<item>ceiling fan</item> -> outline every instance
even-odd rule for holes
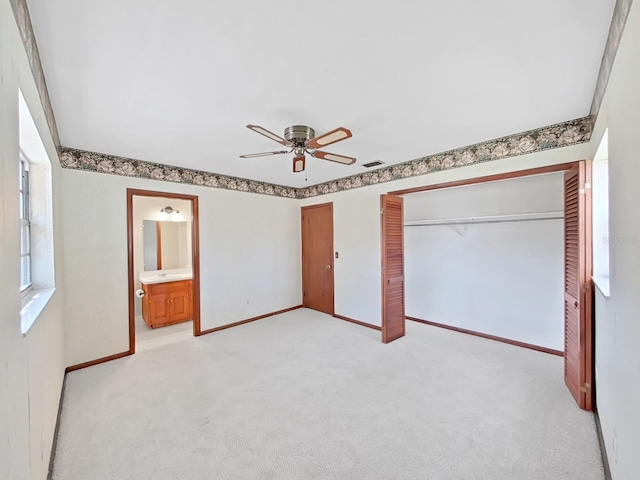
[[[291,149],[285,150],[244,155],[240,155],[240,158],[250,158],[291,153],[294,153],[293,164],[293,172],[301,172],[305,170],[305,153],[317,158],[331,161],[347,165],[351,165],[357,162],[355,158],[322,151],[318,149],[346,139],[352,137],[351,133],[347,128],[340,127],[315,138],[315,130],[309,126],[299,125],[290,126],[285,129],[283,138],[257,125],[247,125],[248,128],[281,144]]]

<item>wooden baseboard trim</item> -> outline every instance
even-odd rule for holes
[[[298,305],[293,307],[292,307],[258,316],[225,325],[201,331],[199,336],[219,331],[238,326],[273,316],[281,314],[298,309],[302,308],[302,305]]]
[[[405,318],[412,321],[450,330],[483,338],[501,342],[520,347],[534,350],[558,356],[564,356],[564,352],[544,347],[526,343],[513,340],[502,337],[491,335],[452,326],[429,321],[414,317],[406,316]]]
[[[116,354],[90,361],[70,366],[65,369],[65,374],[71,372],[81,369],[96,365],[128,356],[133,354],[135,352],[129,351],[118,353]]]
[[[333,317],[349,322],[362,326],[373,329],[379,331],[381,331],[381,327],[357,320],[351,318],[336,314],[333,314]]]
[[[594,414],[597,432],[601,454],[604,471],[605,475],[605,480],[611,480],[612,478],[606,450],[606,445],[605,443],[597,407],[594,407]]]
[[[55,457],[55,453],[57,445],[57,441],[59,433],[60,423],[64,394],[66,386],[66,372],[64,373],[60,396],[58,408],[56,421],[54,429],[48,470],[47,480],[51,480],[53,473],[53,468]]]

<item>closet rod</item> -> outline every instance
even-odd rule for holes
[[[501,215],[486,217],[477,217],[454,219],[430,220],[422,220],[405,222],[404,226],[408,227],[417,226],[456,225],[485,224],[505,223],[524,222],[550,220],[564,219],[564,212],[543,212],[545,213],[506,215]]]

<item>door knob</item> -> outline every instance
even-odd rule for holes
[[[579,305],[578,301],[575,301],[574,303],[574,307],[576,310],[579,306]]]
[[[328,270],[332,269],[331,268],[331,265],[326,265],[325,269]]]

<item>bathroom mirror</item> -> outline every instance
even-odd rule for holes
[[[190,234],[187,221],[163,221],[143,220],[144,271],[176,269],[189,267],[191,262],[190,247]]]

